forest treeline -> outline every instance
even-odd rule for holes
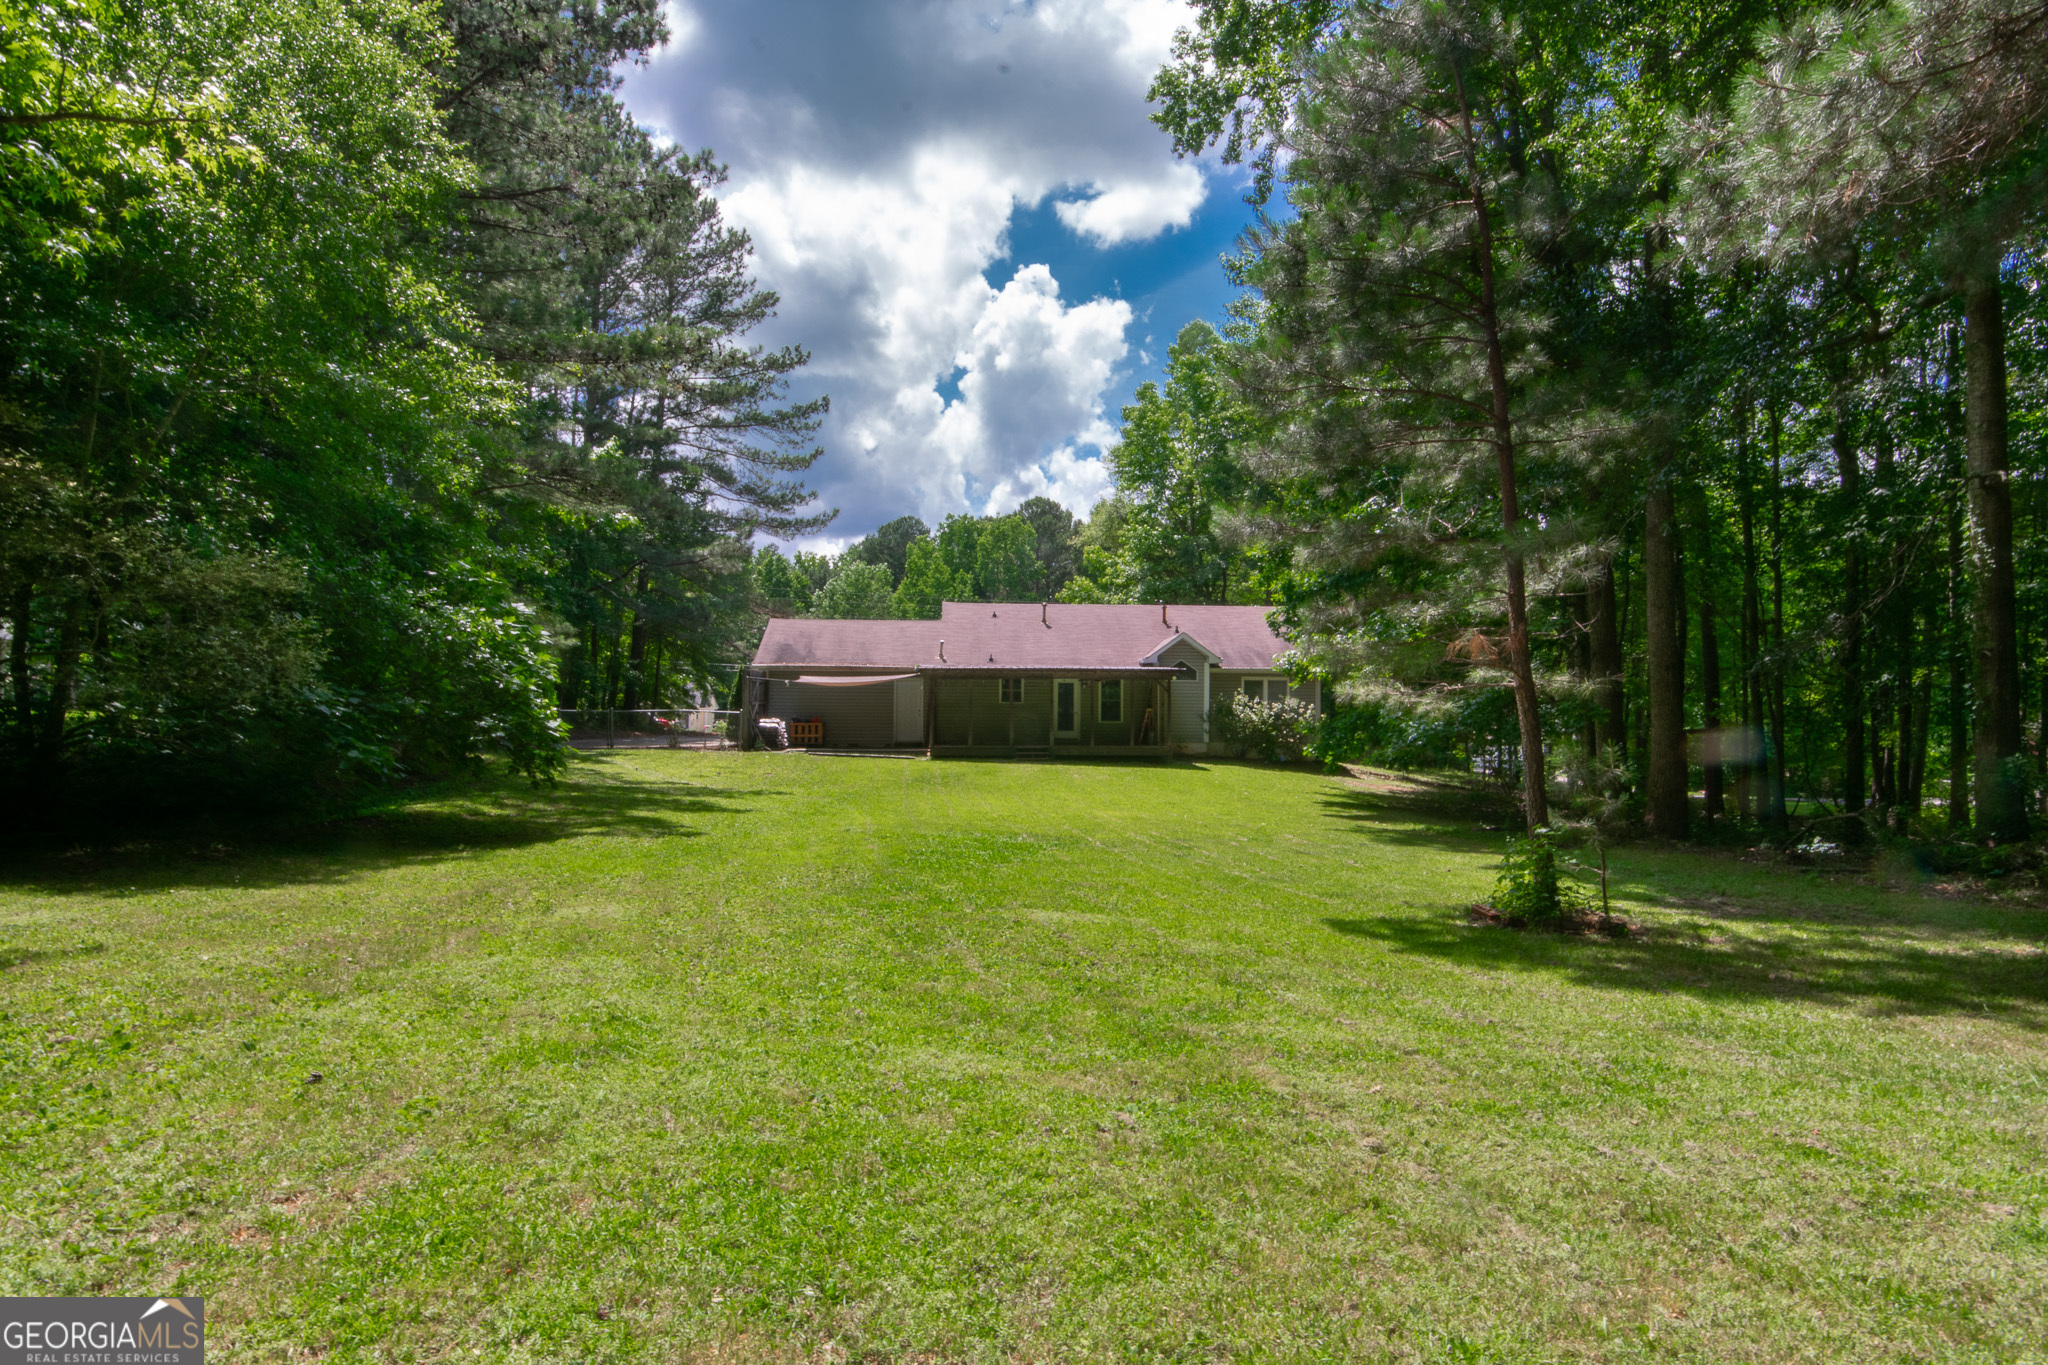
[[[1509,745],[1532,828],[1562,799],[1686,834],[1703,785],[1705,816],[1740,815],[1782,828],[1795,806],[1903,830],[1927,819],[2001,841],[2027,834],[2048,753],[2048,481],[2043,478],[2043,209],[2048,190],[2048,5],[2029,0],[1929,0],[1839,7],[1634,0],[1594,7],[1456,0],[1350,6],[1327,0],[1199,0],[1152,92],[1177,147],[1249,163],[1263,214],[1227,267],[1247,291],[1219,346],[1184,336],[1166,386],[1126,411],[1125,439],[1151,450],[1118,489],[1148,527],[1202,527],[1205,537],[1175,536],[1193,565],[1222,552],[1221,578],[1272,592],[1310,670],[1355,704],[1326,730],[1324,749],[1426,763]]]
[[[2012,841],[2038,818],[2048,740],[2048,459],[2043,450],[2043,211],[2048,181],[2048,0],[1916,0],[1843,6],[1638,0],[1593,7],[1480,0],[1197,0],[1151,93],[1176,147],[1247,164],[1262,217],[1225,266],[1246,294],[1220,330],[1192,324],[1123,414],[1111,495],[1083,522],[1044,498],[1006,515],[894,521],[835,557],[782,551],[828,523],[802,485],[824,403],[787,397],[804,354],[746,340],[776,303],[748,277],[748,242],[719,218],[716,160],[660,145],[618,103],[616,70],[663,39],[658,3],[0,0],[0,777],[20,805],[198,793],[317,796],[498,754],[537,776],[560,764],[556,707],[664,705],[727,687],[768,615],[931,616],[944,598],[1269,602],[1342,708],[1324,724],[1320,751],[1426,764],[1508,752],[1532,827],[1562,800],[1685,834],[1697,811],[1782,827],[1801,810]]]
[[[444,770],[492,752],[539,776],[562,763],[555,708],[583,704],[604,682],[613,641],[631,659],[625,705],[641,677],[708,677],[748,645],[759,623],[747,562],[752,535],[799,536],[824,524],[801,483],[823,401],[789,402],[785,383],[806,357],[745,340],[776,303],[747,276],[749,243],[719,218],[716,161],[658,144],[618,103],[616,71],[665,38],[659,0],[37,0],[0,0],[0,615],[6,633],[0,783],[16,809],[119,809],[240,797],[275,806]]]
[[[1124,411],[1120,439],[1106,454],[1116,488],[1082,521],[1050,497],[1033,496],[1007,515],[950,515],[934,528],[913,515],[893,519],[835,556],[801,549],[789,554],[769,544],[756,552],[752,569],[759,601],[772,615],[844,618],[937,618],[943,601],[1274,603],[1286,560],[1283,550],[1228,536],[1227,520],[1255,484],[1246,474],[1242,406],[1231,393],[1221,338],[1206,322],[1195,321],[1185,327],[1170,350],[1166,386],[1146,382]]]

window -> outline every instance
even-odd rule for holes
[[[1241,684],[1244,695],[1253,700],[1279,706],[1289,701],[1289,682],[1284,678],[1245,678]]]
[[[1102,681],[1099,685],[1099,720],[1105,723],[1119,723],[1123,720],[1122,689],[1122,680],[1111,679]]]
[[[1000,701],[1004,703],[1020,703],[1023,699],[1023,679],[1018,677],[1005,677],[1000,679],[999,686]]]

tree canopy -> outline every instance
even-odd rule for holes
[[[0,742],[9,788],[46,812],[103,798],[330,800],[370,781],[433,773],[494,753],[543,778],[561,763],[554,708],[710,679],[748,630],[747,538],[758,529],[795,534],[821,525],[799,481],[819,404],[776,406],[799,352],[762,352],[742,340],[774,303],[746,279],[747,241],[719,223],[711,158],[656,149],[616,103],[612,66],[661,38],[659,10],[270,0],[231,6],[196,0],[141,7],[87,2],[7,9],[8,43],[0,53],[0,354],[0,609],[7,623],[6,719]]]
[[[1331,743],[1464,759],[1520,778],[1529,823],[1544,821],[1552,792],[1616,780],[1659,833],[1684,834],[1702,786],[1707,819],[1735,814],[1782,827],[1794,807],[1906,827],[1941,782],[1946,821],[2003,839],[2026,829],[2048,755],[2048,531],[2039,364],[2007,341],[2040,329],[2043,8],[2004,0],[1932,0],[1846,8],[1638,3],[1592,11],[1487,0],[1417,0],[1375,5],[1202,2],[1154,86],[1158,120],[1180,148],[1254,162],[1254,201],[1286,196],[1228,266],[1250,292],[1202,363],[1235,418],[1215,441],[1196,439],[1185,344],[1125,412],[1115,491],[1085,527],[1074,601],[1147,594],[1146,564],[1225,562],[1226,595],[1270,599],[1300,645],[1295,667],[1327,677],[1349,708]],[[1199,456],[1215,471],[1210,502],[1178,495]]]

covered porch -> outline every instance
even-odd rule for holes
[[[926,748],[933,757],[1165,757],[1172,752],[1171,682],[1183,672],[1173,666],[1136,666],[1114,669],[1004,668],[998,665],[974,666],[943,665],[918,669],[924,688]]]

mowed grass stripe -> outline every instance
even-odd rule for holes
[[[214,835],[25,859],[0,882],[0,1075],[6,1087],[0,1274],[8,1293],[205,1292],[218,1359],[820,1359],[2020,1360],[2048,1341],[2047,914],[1939,894],[1896,867],[1856,880],[1678,850],[1620,850],[1614,884],[1646,938],[1598,943],[1468,928],[1461,909],[1490,885],[1503,819],[1434,789],[1235,764],[1018,765],[643,752],[583,760],[556,791],[486,780],[293,841]]]

